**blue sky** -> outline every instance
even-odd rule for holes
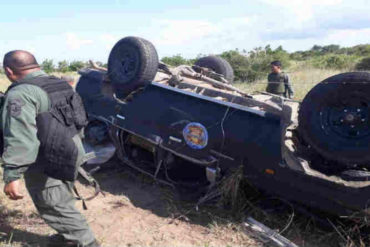
[[[65,59],[69,61],[91,59],[105,62],[114,43],[126,36],[140,36],[153,42],[157,49],[160,57],[180,54],[188,58],[194,57],[198,54],[215,54],[235,48],[250,50],[255,47],[270,44],[273,48],[282,45],[285,49],[292,51],[309,49],[315,44],[321,45],[336,44],[347,46],[370,43],[370,0],[211,0],[145,1],[135,0],[107,0],[103,1],[91,0],[86,1],[78,0],[51,1],[39,0],[28,1],[24,0],[15,0],[0,4],[0,58],[9,50],[20,49],[28,50],[34,53],[40,62],[46,58],[52,59],[56,62]]]

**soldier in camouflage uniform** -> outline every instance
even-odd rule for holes
[[[12,88],[6,93],[0,120],[3,133],[4,149],[2,157],[4,171],[3,176],[5,184],[4,192],[10,199],[15,200],[24,198],[19,192],[20,180],[21,176],[24,176],[26,187],[40,215],[49,226],[59,233],[52,237],[49,246],[99,246],[86,220],[74,206],[75,198],[72,193],[73,182],[66,182],[46,176],[43,171],[43,164],[37,163],[40,143],[37,136],[36,117],[40,112],[48,111],[50,106],[50,100],[46,92],[38,86],[29,84],[21,84]],[[33,55],[25,51],[12,51],[5,55],[3,64],[6,75],[13,84],[20,80],[27,83],[27,80],[44,77],[49,77],[39,67]],[[75,136],[73,140],[78,149],[77,162],[81,164],[84,160],[85,154],[80,136]]]
[[[271,72],[268,76],[268,82],[266,90],[267,92],[288,98],[293,98],[294,96],[294,91],[293,91],[291,83],[290,83],[288,75],[281,70],[281,62],[279,61],[275,61],[271,62]]]

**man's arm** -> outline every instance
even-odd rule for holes
[[[26,89],[28,87],[19,86],[19,87],[12,89],[8,94],[5,100],[2,116],[2,124],[4,143],[4,151],[2,156],[4,172],[3,174],[4,182],[8,184],[19,179],[27,169],[29,165],[35,162],[37,157],[40,143],[37,137],[36,119],[38,104],[32,92]]]
[[[289,76],[286,74],[284,74],[284,79],[285,89],[285,93],[287,97],[288,95],[288,98],[293,98],[294,96],[294,92],[292,86],[290,82]]]

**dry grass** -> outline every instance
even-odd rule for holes
[[[301,68],[297,67],[290,72],[288,72],[291,81],[295,92],[295,99],[302,100],[309,90],[316,85],[316,84],[329,77],[339,73],[345,72],[346,71],[334,70],[326,70],[311,68]],[[265,80],[260,80],[256,82],[252,83],[235,83],[235,86],[249,93],[260,91],[265,91],[267,83],[267,74]]]
[[[10,85],[10,81],[7,79],[5,75],[0,73],[0,92],[5,92],[9,85]]]
[[[370,226],[368,216],[354,215],[351,220],[346,220],[335,218],[326,218],[330,217],[319,212],[315,218],[312,218],[316,214],[312,212],[312,217],[307,214],[302,214],[298,207],[283,199],[274,197],[267,197],[251,187],[243,175],[243,170],[239,168],[232,174],[222,182],[218,188],[220,197],[219,203],[225,206],[229,206],[234,216],[240,220],[249,215],[278,232],[300,246],[311,247],[317,247],[315,246],[326,247],[336,246],[343,247],[363,247],[370,246],[370,236],[368,235]],[[251,237],[256,233],[250,232]]]

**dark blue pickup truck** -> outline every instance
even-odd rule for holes
[[[370,146],[370,72],[353,72],[336,75],[321,82],[308,93],[302,103],[265,93],[247,94],[233,87],[231,83],[233,78],[231,66],[223,59],[213,56],[202,58],[192,66],[170,67],[158,62],[157,52],[149,41],[135,37],[128,37],[119,41],[110,52],[107,71],[92,69],[82,71],[76,89],[82,98],[91,123],[86,130],[87,137],[95,128],[104,128],[105,133],[116,146],[118,157],[126,164],[162,182],[176,186],[193,186],[194,190],[202,188],[218,181],[241,166],[249,183],[266,193],[273,194],[294,202],[342,216],[359,212],[370,214],[368,207],[370,196]]]

